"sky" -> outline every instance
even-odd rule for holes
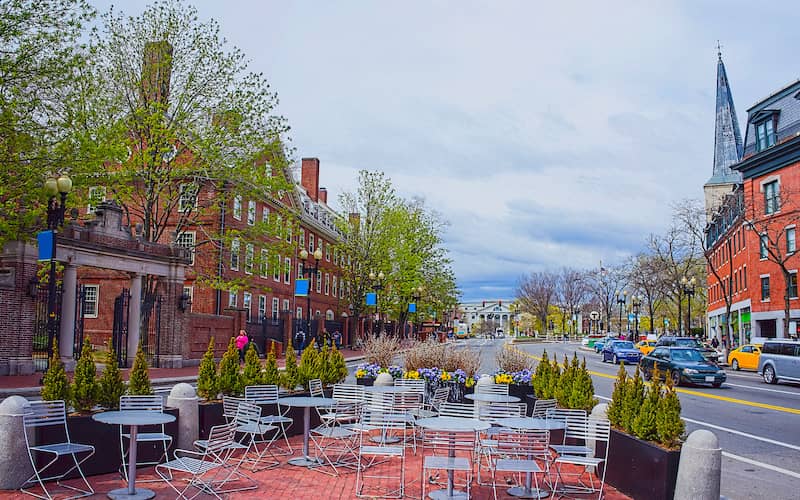
[[[513,298],[520,279],[526,273],[570,267],[584,270],[618,262],[643,250],[648,234],[664,232],[671,222],[672,204],[687,198],[702,198],[702,186],[712,174],[717,43],[719,39],[741,127],[745,127],[747,107],[799,77],[796,52],[800,42],[800,14],[794,1],[775,1],[762,8],[741,1],[414,1],[194,0],[201,19],[216,18],[229,43],[242,49],[250,60],[250,69],[264,73],[281,100],[277,112],[288,119],[295,156],[320,158],[320,185],[328,189],[329,204],[335,208],[338,194],[355,189],[359,169],[385,171],[402,197],[420,197],[448,223],[444,237],[464,301]],[[97,1],[91,3],[103,12],[110,6],[137,16],[148,2],[135,0]]]

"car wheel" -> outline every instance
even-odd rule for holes
[[[771,384],[776,384],[777,380],[774,369],[771,365],[767,365],[763,371],[763,378],[766,383]]]
[[[673,384],[676,387],[680,386],[681,380],[680,373],[676,370],[674,370],[670,372],[669,376],[672,378]]]
[[[720,388],[722,384],[722,382],[714,382],[713,384],[712,382],[712,387],[716,388]]]
[[[619,360],[617,356],[615,355],[614,354],[613,359],[614,365],[619,365]]]
[[[731,364],[732,369],[736,371],[740,370],[740,367],[737,359],[734,359]]]

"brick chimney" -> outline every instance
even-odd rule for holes
[[[327,189],[323,187],[319,187],[319,199],[322,203],[327,204]]]
[[[316,203],[319,199],[319,158],[302,158],[301,175],[301,185],[306,191],[309,197]]]

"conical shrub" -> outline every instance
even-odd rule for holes
[[[205,352],[198,369],[197,391],[198,396],[206,400],[212,400],[216,399],[218,394],[216,376],[217,367],[214,358],[214,346],[215,344],[214,337],[211,337],[206,352]]]
[[[585,357],[582,363],[574,372],[574,378],[568,407],[574,409],[582,409],[588,412],[598,403],[594,395],[594,389],[592,379],[586,367]]]
[[[54,338],[53,343],[52,354],[49,360],[49,366],[43,377],[43,385],[41,391],[42,400],[49,401],[63,400],[68,406],[70,403],[70,386],[68,378],[66,374],[65,368],[60,356],[57,340]]]
[[[272,343],[262,372],[261,383],[269,385],[276,385],[280,384],[280,374],[278,369],[275,351],[275,344]]]
[[[647,389],[646,395],[637,415],[632,422],[632,434],[640,439],[650,441],[658,441],[657,418],[662,391],[659,373],[655,372],[650,385]]]
[[[91,410],[97,402],[98,392],[99,389],[91,344],[87,336],[84,341],[82,348],[80,357],[75,368],[71,390],[71,399],[73,408],[78,412],[87,412]]]
[[[612,426],[620,430],[624,430],[624,416],[626,395],[631,383],[627,376],[627,372],[624,365],[620,364],[610,403],[607,410],[607,417]]]
[[[348,371],[343,354],[334,346],[330,349],[329,356],[330,383],[334,384],[342,382],[348,376]]]
[[[261,368],[261,363],[256,349],[254,344],[250,343],[245,355],[244,367],[242,373],[242,383],[243,387],[260,384],[262,379]]]
[[[149,377],[149,371],[147,361],[141,343],[139,343],[133,365],[130,372],[129,383],[129,394],[134,395],[152,395],[153,393]]]
[[[662,399],[659,402],[656,420],[656,424],[658,435],[658,439],[661,444],[669,448],[676,448],[680,443],[685,431],[685,425],[680,416],[681,412],[681,404],[674,387],[671,377],[666,377],[666,383],[664,387]]]
[[[644,383],[641,377],[640,371],[637,367],[631,384],[626,391],[625,397],[623,417],[623,428],[626,433],[633,434],[633,422],[637,415],[644,400]]]
[[[281,386],[290,391],[294,391],[299,383],[299,377],[296,357],[296,353],[293,347],[291,339],[289,339],[285,356],[285,368],[281,380]]]
[[[220,362],[217,377],[217,388],[219,392],[224,395],[240,395],[242,392],[241,378],[239,370],[239,352],[235,345],[235,339],[231,337],[228,347]]]
[[[320,364],[320,356],[316,348],[316,343],[312,342],[309,346],[305,348],[301,356],[300,363],[298,367],[298,379],[297,383],[305,388],[310,380],[320,378],[319,370]]]
[[[541,359],[537,365],[532,378],[532,386],[536,397],[540,399],[549,399],[547,392],[549,378],[551,374],[551,367],[547,351],[544,349]]]
[[[105,359],[105,368],[99,380],[99,393],[98,402],[106,408],[111,410],[119,408],[119,398],[126,393],[126,385],[122,378],[119,367],[116,353],[113,348],[113,344],[110,339],[107,345],[107,349]]]

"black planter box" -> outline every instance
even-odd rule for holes
[[[526,385],[516,384],[509,384],[509,395],[512,396],[518,397],[521,402],[526,402],[527,396],[535,394],[532,386],[527,384]]]
[[[223,405],[221,401],[217,401],[203,402],[201,401],[198,406],[199,432],[199,439],[207,439],[211,428],[217,425],[221,425],[226,423],[223,414]]]
[[[67,417],[67,425],[71,442],[95,446],[95,454],[80,466],[86,476],[118,472],[121,464],[120,435],[119,426],[101,423],[92,419],[92,414],[84,415],[71,415]],[[163,445],[159,442],[139,442],[137,450],[137,462],[156,461],[163,455]],[[63,442],[65,437],[62,427],[54,426],[35,428],[35,438],[37,443],[48,443]],[[176,420],[165,425],[165,432],[174,438],[168,452],[172,450],[177,442],[178,425],[177,424],[178,412],[177,408],[165,408],[164,412],[175,416]],[[64,472],[74,464],[69,456],[63,458],[49,470],[54,474]],[[156,426],[139,426],[138,432],[160,432],[161,425]],[[41,466],[51,459],[53,455],[38,453],[37,461]],[[76,471],[66,477],[70,478],[79,477]]]
[[[535,405],[538,399],[533,392],[532,394],[527,394],[523,400],[526,404],[526,415],[532,416]]]
[[[606,475],[606,482],[628,496],[651,500],[672,500],[674,493],[680,455],[680,450],[666,450],[654,444],[644,441],[622,432],[612,429],[610,438],[608,460],[608,469]]]
[[[376,379],[370,378],[357,378],[355,382],[359,385],[368,386],[373,386],[374,384],[374,380]]]

